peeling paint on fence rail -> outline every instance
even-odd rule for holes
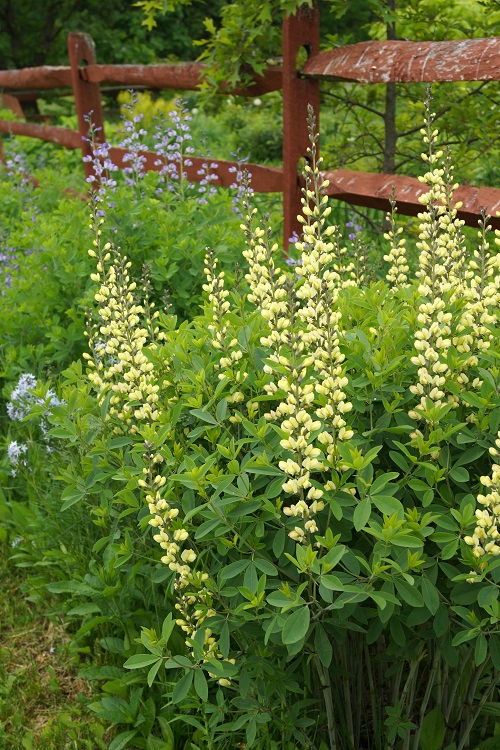
[[[61,127],[14,121],[0,120],[0,132],[23,136],[35,137],[48,142],[54,143],[68,149],[81,149],[81,139],[79,133],[75,131]]]
[[[197,90],[203,82],[206,66],[198,63],[183,63],[179,64],[147,65],[113,65],[93,64],[81,69],[82,79],[95,83],[105,83],[122,84],[129,87],[140,86],[159,89],[168,88],[187,90]],[[269,66],[262,76],[256,76],[252,85],[246,87],[226,88],[226,91],[239,95],[248,96],[255,96],[282,89],[282,72],[279,66]]]
[[[356,205],[388,211],[393,188],[399,213],[414,216],[423,211],[423,207],[418,198],[429,189],[415,178],[396,175],[364,173],[343,169],[324,171],[323,175],[330,183],[326,191],[329,196]],[[468,225],[477,227],[480,213],[484,207],[491,218],[490,224],[495,228],[500,228],[500,218],[496,216],[496,212],[500,212],[500,189],[463,185],[458,187],[454,194],[454,203],[461,201],[463,205],[459,212],[459,216]]]
[[[0,70],[0,88],[21,90],[28,89],[47,90],[61,87],[62,88],[71,86],[71,70],[69,66],[43,66],[20,69],[6,70]]]
[[[500,80],[500,37],[484,39],[472,39],[436,42],[390,41],[371,41],[322,52],[309,59],[302,69],[302,76],[363,83],[473,81]]]

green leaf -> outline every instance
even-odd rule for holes
[[[153,683],[158,671],[162,664],[163,660],[164,659],[158,659],[158,661],[154,664],[153,665],[148,672],[147,679],[148,686],[151,687]]]
[[[424,607],[424,601],[420,592],[413,586],[409,584],[406,580],[399,578],[395,578],[394,583],[397,590],[403,601],[413,607]]]
[[[423,718],[420,738],[421,750],[441,750],[445,732],[445,725],[440,707],[436,707]]]
[[[217,420],[208,412],[202,409],[193,409],[189,411],[191,414],[199,419],[212,425],[218,425]]]
[[[329,551],[321,560],[322,565],[328,565],[332,567],[332,568],[336,566],[338,562],[342,559],[346,551],[346,546],[341,544],[333,547]]]
[[[325,668],[329,668],[333,655],[333,648],[330,640],[325,630],[321,624],[318,624],[315,629],[315,635],[314,644],[316,652],[321,662]]]
[[[219,517],[215,519],[209,520],[202,523],[197,529],[195,533],[195,539],[200,539],[206,536],[221,524]]]
[[[391,538],[391,543],[397,546],[408,548],[421,548],[423,545],[423,541],[416,536],[402,532],[403,533],[397,533]]]
[[[60,513],[65,511],[84,498],[86,493],[84,487],[78,484],[67,487],[62,493],[61,498],[64,501],[60,509]]]
[[[219,422],[223,422],[226,418],[227,414],[227,400],[228,399],[224,398],[217,404],[216,411],[217,418]]]
[[[476,667],[484,662],[487,656],[487,642],[486,637],[482,634],[478,634],[475,644],[475,650],[474,655]]]
[[[137,669],[149,666],[154,663],[158,660],[158,656],[144,653],[131,656],[124,664],[124,668],[131,669]]]
[[[425,605],[432,615],[435,615],[439,607],[440,601],[439,593],[436,588],[427,577],[423,577],[421,583],[422,589],[422,593]]]
[[[493,665],[496,670],[500,670],[500,637],[492,633],[489,638],[489,648],[491,660]]]
[[[242,572],[247,568],[249,564],[249,560],[238,560],[230,564],[221,570],[220,575],[221,580],[227,580],[236,576]]]
[[[113,449],[126,446],[127,445],[131,444],[132,441],[130,437],[126,437],[124,436],[122,437],[112,438],[109,444],[111,449]]]
[[[386,495],[376,495],[370,497],[375,506],[381,513],[389,516],[395,513],[402,515],[403,507],[402,503],[396,498]]]
[[[448,632],[449,626],[449,619],[448,615],[447,606],[443,604],[441,604],[434,618],[433,623],[433,628],[435,633],[438,638],[442,637],[444,634]]]
[[[262,503],[260,500],[249,500],[244,502],[239,503],[230,511],[226,514],[227,518],[239,518],[243,516],[252,514],[261,507]]]
[[[353,520],[354,526],[357,531],[360,531],[366,524],[370,516],[371,512],[371,502],[368,496],[359,502],[354,511]]]
[[[326,588],[333,591],[344,591],[344,586],[338,577],[334,575],[326,574],[321,576],[319,580],[322,585]]]
[[[460,483],[465,483],[469,481],[469,473],[464,467],[454,466],[449,472],[449,476],[454,481]]]
[[[114,738],[110,744],[108,750],[121,750],[126,747],[129,743],[137,734],[136,730],[129,730],[121,733]]]
[[[165,641],[167,643],[173,630],[175,625],[175,621],[173,619],[172,613],[169,613],[163,622],[161,636]]]
[[[310,619],[310,612],[308,606],[305,605],[286,617],[285,624],[282,633],[282,640],[285,645],[293,644],[298,642],[304,638],[308,631]]]
[[[161,739],[154,736],[150,734],[147,738],[146,743],[146,750],[173,750],[174,746],[172,743],[168,743]]]
[[[408,462],[402,454],[396,451],[389,451],[389,455],[392,460],[402,471],[406,473],[410,468],[410,466]]]
[[[190,689],[191,685],[193,681],[193,670],[190,670],[184,674],[184,675],[176,684],[173,691],[172,696],[172,703],[179,703],[188,693]]]
[[[465,451],[454,460],[454,467],[459,467],[477,460],[479,458],[486,453],[486,448],[478,445],[470,448]]]
[[[493,602],[497,600],[499,595],[499,591],[498,587],[493,585],[482,587],[478,594],[478,604],[482,607],[491,606]]]
[[[92,614],[101,611],[99,607],[96,603],[91,602],[87,603],[81,604],[73,608],[67,612],[67,615],[83,615]]]
[[[274,576],[278,575],[278,571],[276,567],[272,563],[266,559],[262,558],[256,558],[254,561],[255,567],[263,573],[270,576]]]
[[[95,679],[114,680],[118,680],[122,678],[124,673],[121,668],[112,666],[99,666],[95,667],[88,667],[79,671],[78,676],[90,681]]]
[[[175,737],[172,729],[169,722],[165,717],[161,716],[157,716],[158,723],[159,723],[163,739],[166,744],[165,750],[173,750],[175,743]]]
[[[230,643],[230,639],[228,623],[226,621],[222,628],[221,633],[219,639],[219,647],[222,654],[224,658],[227,658],[229,654]]]
[[[369,492],[372,497],[372,499],[374,495],[380,494],[387,484],[398,477],[400,473],[394,472],[388,472],[377,477],[374,481],[370,488]]]
[[[274,556],[279,559],[283,553],[285,547],[286,537],[286,531],[284,527],[281,527],[278,531],[274,537],[272,547]]]
[[[208,686],[204,671],[200,668],[195,671],[194,676],[194,687],[197,694],[205,704],[208,700]]]

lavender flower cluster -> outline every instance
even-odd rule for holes
[[[191,188],[185,168],[193,165],[190,157],[195,151],[193,146],[189,145],[192,140],[189,123],[192,119],[186,106],[180,99],[176,99],[175,104],[177,108],[171,111],[168,115],[170,122],[165,118],[157,118],[153,138],[155,142],[154,148],[159,157],[154,164],[159,167],[160,181],[167,183],[167,189],[171,192],[177,192],[175,182],[179,185],[182,193],[185,188]]]
[[[5,167],[7,174],[14,184],[21,197],[22,210],[24,214],[28,214],[31,223],[35,223],[41,211],[35,190],[36,182],[31,175],[26,153],[20,147],[14,138],[10,138],[5,148]]]
[[[52,408],[66,403],[57,397],[56,393],[51,388],[47,392],[45,398],[41,398],[33,393],[37,384],[36,378],[32,373],[21,374],[17,384],[11,394],[10,400],[7,404],[7,414],[12,421],[19,422],[25,419],[30,413],[33,406],[44,406],[44,412],[39,421],[39,426],[47,452],[52,453],[52,448],[48,434],[49,428],[48,417],[50,417]],[[26,454],[29,445],[13,441],[8,445],[7,453],[12,466],[12,475],[15,476],[20,466],[27,466]]]
[[[192,156],[195,152],[190,126],[192,119],[185,102],[180,99],[175,99],[175,109],[169,112],[168,117],[158,115],[152,136],[156,155],[155,166],[159,168],[159,182],[165,186],[157,188],[156,193],[160,196],[165,190],[184,198],[188,192],[195,189],[195,185],[189,181],[188,168],[193,166]],[[128,165],[124,169],[126,185],[137,187],[146,173],[147,131],[142,124],[144,114],[134,114],[138,95],[131,91],[129,102],[123,105],[127,112],[122,118],[124,138],[120,144],[127,152],[123,160]],[[89,126],[89,135],[86,140],[91,144],[92,153],[84,157],[84,161],[92,164],[93,173],[86,181],[96,186],[96,196],[101,203],[107,202],[109,207],[114,206],[109,201],[109,192],[116,192],[117,182],[113,175],[119,168],[111,161],[109,144],[98,140],[99,128],[92,123],[92,111],[85,119]],[[217,193],[213,183],[217,180],[218,163],[212,160],[209,151],[204,143],[206,157],[197,173],[202,179],[198,182],[199,205],[207,204],[207,199]],[[244,182],[246,160],[238,154],[231,154],[237,161],[237,165],[229,169],[236,176],[230,187],[237,191],[233,201],[233,209],[241,217],[242,200],[246,191],[253,192]],[[104,216],[105,210],[102,206],[97,212],[97,216]]]
[[[19,265],[16,263],[17,255],[16,249],[7,245],[7,243],[3,243],[0,246],[0,280],[1,284],[0,293],[3,297],[5,294],[7,289],[12,287],[13,275],[16,271],[19,271]]]
[[[26,154],[18,148],[16,148],[13,141],[11,140],[5,150],[5,166],[7,170],[7,174],[16,181],[22,190],[32,189],[33,185],[29,175],[29,169]]]
[[[350,220],[350,221],[346,223],[345,227],[353,230],[348,235],[349,240],[353,241],[355,240],[358,233],[362,231],[363,227],[355,222],[354,220]]]
[[[112,174],[118,170],[118,166],[113,163],[110,157],[110,146],[108,142],[99,142],[98,135],[102,129],[94,124],[92,119],[93,111],[84,117],[89,128],[88,135],[84,140],[90,144],[92,153],[83,157],[83,162],[92,164],[93,174],[87,177],[86,181],[95,186],[94,194],[97,201],[101,203],[106,202],[108,208],[112,208],[115,204],[110,201],[110,193],[116,193],[117,183]],[[106,211],[102,208],[96,210],[96,215],[100,217],[105,215]]]
[[[7,451],[8,457],[12,467],[11,473],[14,477],[17,475],[19,467],[22,466],[27,467],[26,455],[28,448],[28,444],[19,443],[16,441],[11,441],[8,446]]]
[[[147,130],[139,125],[145,116],[141,113],[135,115],[133,114],[138,98],[136,92],[131,92],[131,100],[123,105],[129,114],[122,117],[123,128],[121,132],[125,134],[125,138],[121,142],[120,146],[128,151],[123,158],[123,162],[130,165],[122,169],[126,176],[125,180],[125,184],[133,187],[137,186],[146,173],[145,167],[146,159],[143,153],[148,151],[147,146],[142,139],[148,135]]]
[[[235,180],[229,187],[237,191],[232,201],[233,209],[240,219],[243,219],[242,209],[245,198],[251,196],[254,192],[248,183],[252,177],[251,173],[247,171],[245,166],[248,161],[248,157],[242,157],[239,148],[236,154],[231,151],[231,155],[237,162],[237,166],[232,167],[227,170],[235,175]]]

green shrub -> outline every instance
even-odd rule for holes
[[[43,170],[35,170],[41,186],[36,189],[23,175],[32,176],[33,168],[23,162],[23,171],[9,174],[4,169],[0,187],[3,210],[0,226],[0,316],[2,320],[0,355],[2,377],[10,382],[22,372],[48,373],[60,369],[81,356],[85,345],[83,334],[85,308],[91,300],[89,277],[93,268],[86,251],[92,238],[88,226],[89,207],[82,198],[86,190],[82,177],[78,188],[82,197],[63,193],[67,172],[58,173],[47,165]],[[158,300],[167,293],[172,310],[182,319],[194,316],[200,308],[203,259],[206,244],[219,245],[225,267],[233,268],[231,238],[239,222],[233,210],[233,196],[226,190],[207,196],[201,206],[197,187],[189,190],[183,196],[165,191],[158,196],[158,173],[149,173],[141,181],[140,195],[136,186],[124,185],[120,175],[117,191],[108,200],[114,205],[106,211],[105,230],[132,260],[134,273],[139,278],[146,262],[153,294]]]
[[[115,747],[224,747],[293,748],[465,750],[498,731],[500,655],[499,621],[498,466],[491,464],[500,425],[498,350],[498,256],[491,252],[486,218],[474,247],[467,251],[451,190],[452,169],[437,147],[430,113],[424,131],[427,193],[422,197],[418,268],[410,270],[405,243],[394,225],[387,234],[388,280],[362,285],[363,264],[351,261],[328,218],[312,121],[310,154],[297,265],[287,268],[267,227],[257,226],[253,207],[245,206],[246,280],[220,271],[214,251],[205,255],[205,310],[188,323],[161,309],[132,277],[132,255],[112,245],[105,221],[93,214],[94,305],[88,328],[87,375],[78,361],[63,373],[62,403],[50,407],[50,439],[58,442],[35,489],[40,493],[57,477],[64,489],[51,495],[52,513],[62,533],[69,512],[94,540],[87,571],[83,559],[76,575],[62,571],[65,553],[58,558],[60,581],[47,588],[71,597],[70,616],[83,618],[77,638],[97,634],[102,649],[126,668],[88,673],[103,682],[103,696],[92,709],[120,728]],[[41,526],[17,553],[27,564],[48,553]],[[40,419],[42,404],[30,416]],[[83,536],[76,544],[91,549]]]

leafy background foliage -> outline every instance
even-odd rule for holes
[[[83,366],[85,308],[95,306],[87,204],[61,189],[86,190],[75,157],[31,145],[30,170],[41,179],[42,189],[26,188],[15,175],[2,174],[2,250],[14,261],[2,268],[1,320],[5,322],[0,345],[2,389],[7,404],[19,374],[30,370],[38,377],[37,404],[25,422],[11,422],[2,404],[2,440],[6,449],[14,440],[27,445],[27,464],[13,476],[6,450],[1,459],[0,509],[3,550],[24,573],[21,586],[29,602],[69,626],[64,648],[94,691],[88,734],[77,735],[78,713],[61,723],[60,746],[69,739],[149,750],[233,747],[235,741],[259,748],[352,747],[446,749],[497,747],[499,733],[497,684],[500,662],[497,560],[482,570],[463,539],[473,531],[480,477],[491,473],[491,451],[499,428],[497,323],[490,326],[492,345],[478,360],[481,387],[461,389],[459,409],[443,411],[436,426],[414,442],[415,420],[407,414],[417,402],[409,388],[417,379],[412,357],[419,295],[415,285],[395,291],[385,281],[381,257],[388,249],[377,231],[365,232],[368,248],[362,249],[357,229],[346,256],[348,284],[339,293],[350,418],[356,437],[339,449],[345,466],[337,487],[326,491],[319,532],[304,546],[289,537],[296,521],[284,513],[281,430],[263,417],[272,399],[263,391],[266,323],[246,300],[244,239],[229,196],[221,193],[200,207],[196,195],[157,198],[155,175],[145,177],[139,190],[120,185],[101,231],[129,257],[140,289],[143,263],[147,262],[164,340],[146,354],[161,375],[162,418],[134,434],[124,434],[106,399],[98,403]],[[169,501],[179,509],[201,566],[210,576],[214,615],[204,622],[217,640],[220,658],[205,661],[203,627],[188,645],[176,619],[174,577],[150,535],[148,508],[138,483],[146,468],[145,440],[159,453]],[[191,100],[215,157],[227,155],[226,126],[244,134],[243,147],[252,159],[279,158],[278,100],[271,96],[266,103]],[[443,113],[444,139],[455,145],[460,177],[495,182],[494,161],[470,156],[483,147],[472,140],[473,129],[496,133],[495,99],[479,98],[465,85],[456,89],[470,105],[465,125],[457,104]],[[495,32],[496,14],[478,12],[479,4],[403,3],[396,18],[400,35],[445,37]],[[213,311],[202,294],[204,247],[215,247],[230,292],[229,334],[243,354],[232,376],[220,379],[220,354],[211,347]],[[384,154],[360,154],[348,139],[377,132],[372,118],[354,117],[349,99],[378,108],[385,91],[346,92],[344,130],[331,113],[322,118],[327,165],[341,152],[349,163],[368,168],[378,167]],[[362,24],[352,25],[354,2],[332,6],[344,24],[328,30],[344,42],[382,35],[394,18],[383,3],[362,4]],[[274,5],[261,3],[247,49],[274,54],[280,15]],[[401,96],[397,127],[408,129],[422,114],[421,91]],[[335,207],[330,218],[348,235],[347,223],[371,224],[344,207]],[[235,2],[221,16],[234,29],[249,18]],[[278,237],[281,218],[276,202],[259,201]],[[402,155],[410,172],[421,149],[412,133]],[[408,223],[404,225],[413,263],[418,226]],[[215,31],[205,49],[221,55],[220,32]],[[65,402],[51,408],[47,395],[49,382]],[[449,92],[443,86],[434,98],[438,113]],[[52,105],[52,117],[65,121],[64,105]],[[44,747],[45,737],[34,731],[33,748]],[[50,443],[44,438],[42,419],[51,425]],[[9,727],[6,742],[23,740]],[[243,383],[236,380],[236,371],[249,373]],[[258,37],[261,22],[269,36]],[[162,298],[168,290],[170,311]]]

